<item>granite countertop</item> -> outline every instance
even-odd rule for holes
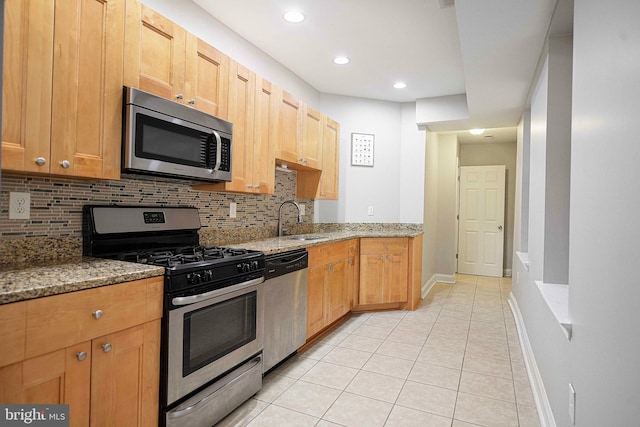
[[[35,263],[0,266],[0,304],[5,304],[30,299],[103,286],[163,275],[165,269],[161,267],[119,261],[86,257],[77,257],[72,259],[52,261],[45,263]]]
[[[25,300],[114,284],[163,275],[165,271],[163,267],[112,260],[78,256],[78,257],[41,263],[19,263],[0,266],[0,305]],[[415,237],[423,233],[421,227],[374,227],[352,230],[320,231],[313,233],[246,241],[225,246],[263,251],[266,255],[273,254],[356,238],[379,237]]]
[[[230,247],[241,248],[261,251],[268,255],[299,249],[330,243],[357,238],[382,237],[415,237],[423,233],[422,231],[410,230],[360,230],[354,231],[319,232],[315,233],[286,236],[246,242],[230,245]]]

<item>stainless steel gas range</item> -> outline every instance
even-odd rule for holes
[[[263,310],[264,254],[256,251],[200,246],[197,230],[201,227],[197,208],[183,207],[84,206],[83,242],[85,255],[165,266],[165,290],[161,360],[160,415],[161,425],[170,426],[210,427],[258,391],[262,383]]]

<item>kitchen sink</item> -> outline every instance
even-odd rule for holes
[[[310,241],[328,239],[327,237],[319,236],[289,236],[285,238],[288,240],[306,241]]]

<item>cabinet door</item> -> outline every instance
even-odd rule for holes
[[[156,347],[159,343],[159,321],[154,321],[92,340],[93,356],[91,370],[91,426],[109,425],[114,426],[150,426],[157,425],[158,417],[158,403],[149,406],[151,396],[157,400],[159,379],[159,355]]]
[[[227,120],[227,111],[229,76],[229,58],[224,54],[190,33],[186,33],[186,45],[185,101],[199,110]]]
[[[89,405],[91,377],[91,346],[89,341],[11,365],[0,368],[0,401],[4,404],[69,404],[71,426],[89,426]],[[78,357],[82,352],[84,357]]]
[[[54,2],[49,0],[7,0],[4,4],[4,34],[2,120],[2,169],[15,171],[48,173],[50,162],[50,141],[53,46]],[[37,158],[43,158],[46,162],[43,166],[36,163]]]
[[[279,89],[274,85],[260,77],[256,77],[256,88],[255,133],[253,152],[253,180],[255,192],[262,194],[273,194],[275,190],[275,149],[277,130],[277,113],[279,93]]]
[[[307,339],[314,335],[325,327],[326,323],[325,275],[326,265],[308,269],[307,315]]]
[[[54,41],[56,49],[53,67],[53,95],[51,133],[51,173],[96,178],[120,178],[123,68],[124,6],[121,0],[68,0],[56,2]]]
[[[299,148],[300,157],[297,161],[307,167],[317,169],[322,169],[322,159],[323,119],[320,112],[306,105],[303,105],[303,138]]]
[[[339,144],[340,128],[337,122],[325,116],[323,122],[322,164],[322,172],[320,182],[320,188],[319,195],[320,199],[334,200],[338,200],[338,185],[339,163]]]
[[[347,281],[348,270],[347,265],[347,260],[342,260],[328,265],[327,278],[327,289],[328,293],[327,298],[328,308],[327,317],[327,324],[331,324],[345,314],[345,288]]]
[[[375,304],[384,302],[383,297],[383,287],[385,262],[384,255],[372,254],[361,256],[360,275],[359,304]]]
[[[171,21],[135,0],[126,0],[125,47],[125,54],[124,85],[134,87],[172,100],[184,100],[185,46],[186,31]]]
[[[403,302],[407,301],[408,272],[407,268],[408,262],[408,254],[390,254],[385,256],[384,286],[383,293],[384,297],[383,302],[388,303]]]
[[[255,74],[233,60],[230,63],[229,90],[228,117],[233,124],[232,182],[226,184],[226,189],[230,191],[253,192],[253,155],[255,104]]]
[[[276,157],[283,160],[295,163],[299,163],[298,145],[301,138],[301,134],[302,124],[301,126],[302,111],[300,103],[296,98],[284,91],[283,90],[279,104],[279,144]]]

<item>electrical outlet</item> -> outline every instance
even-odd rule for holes
[[[369,207],[368,205],[368,214],[369,216],[373,216],[374,214],[374,206],[370,205]]]
[[[229,217],[232,218],[236,218],[237,214],[237,203],[235,202],[230,202]]]
[[[576,395],[575,390],[572,384],[570,382],[569,384],[569,393],[570,391],[569,400],[569,414],[572,425],[575,425],[575,413]]]
[[[300,215],[304,216],[305,214],[305,204],[301,203],[299,203],[300,209]]]
[[[10,192],[9,219],[30,219],[30,193]]]

